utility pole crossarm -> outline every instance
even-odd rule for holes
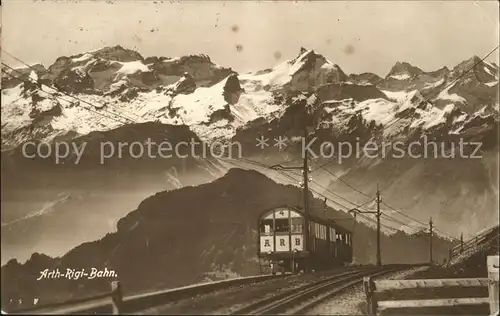
[[[380,220],[381,214],[380,205],[381,201],[380,194],[377,184],[376,200],[377,204],[377,211],[362,211],[356,208],[352,209],[348,211],[349,214],[354,213],[354,218],[358,213],[367,214],[375,214],[377,219],[377,242],[376,263],[379,267],[382,265],[381,260],[381,250],[380,239],[381,229]]]
[[[277,170],[302,170],[303,168],[302,166],[298,167],[300,166],[285,167],[279,164],[277,165],[273,165],[269,167],[270,169]]]
[[[382,265],[381,260],[381,251],[380,238],[381,230],[380,219],[381,215],[380,206],[381,201],[379,188],[377,182],[377,190],[376,194],[377,210],[376,214],[377,220],[377,251],[376,258],[377,262],[376,263],[379,268]]]
[[[377,214],[377,212],[375,211],[360,211],[359,209],[355,208],[350,210],[349,209],[348,213],[351,213],[358,214],[356,213],[360,214],[358,213],[365,214]]]

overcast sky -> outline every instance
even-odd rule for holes
[[[427,71],[438,69],[445,65],[450,67],[475,55],[483,57],[498,45],[499,6],[497,1],[445,1],[441,2],[407,1],[353,2],[337,1],[319,2],[185,1],[181,3],[142,0],[100,1],[56,1],[4,0],[2,8],[2,48],[28,63],[42,62],[46,67],[53,63],[57,57],[85,52],[107,46],[117,45],[136,50],[144,56],[176,56],[199,53],[208,54],[213,61],[241,72],[250,71],[272,67],[279,61],[290,59],[297,55],[301,46],[317,51],[338,64],[347,73],[373,72],[384,77],[396,61],[406,61]],[[17,66],[16,62],[3,53],[2,58],[4,62]],[[498,63],[498,50],[488,59]]]

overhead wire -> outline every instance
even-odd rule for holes
[[[309,189],[318,195],[328,199],[331,202],[342,207],[347,211],[351,209],[353,208],[345,205],[339,202],[339,201],[326,196],[325,194],[320,193],[316,190],[312,188]],[[328,193],[332,195],[342,199],[358,208],[364,204],[358,204],[348,200],[343,197],[342,197],[328,189],[322,186],[316,182],[312,181],[314,183],[318,186],[323,189]],[[367,216],[363,214],[357,214],[357,216],[359,216],[363,218],[372,222],[376,223],[376,220]],[[382,222],[381,225],[382,226],[388,229],[395,230],[399,230],[395,228],[385,225]],[[289,177],[296,182],[300,181],[299,180],[294,178],[288,174],[282,173]],[[372,200],[367,202],[371,202],[373,199]],[[292,173],[296,175],[298,174]]]

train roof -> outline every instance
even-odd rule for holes
[[[314,208],[311,208],[311,212],[308,214],[308,218],[322,224],[329,223],[334,225],[335,229],[344,231],[348,232],[352,232],[355,222],[353,218],[348,215],[345,215],[345,218],[340,218],[340,221],[338,221],[339,217],[334,215],[329,216],[324,212],[319,212],[314,210]],[[279,205],[265,210],[259,214],[259,220],[266,214],[276,209],[285,208],[291,209],[303,216],[305,215],[303,208],[299,206]],[[341,212],[340,210],[336,213]]]

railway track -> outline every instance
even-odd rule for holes
[[[403,269],[402,267],[395,268],[390,268],[374,269],[364,268],[335,275],[319,281],[277,294],[267,298],[262,299],[231,312],[231,315],[272,315],[283,314],[302,315],[307,311],[344,290],[362,282],[364,277],[369,276],[373,277]]]

